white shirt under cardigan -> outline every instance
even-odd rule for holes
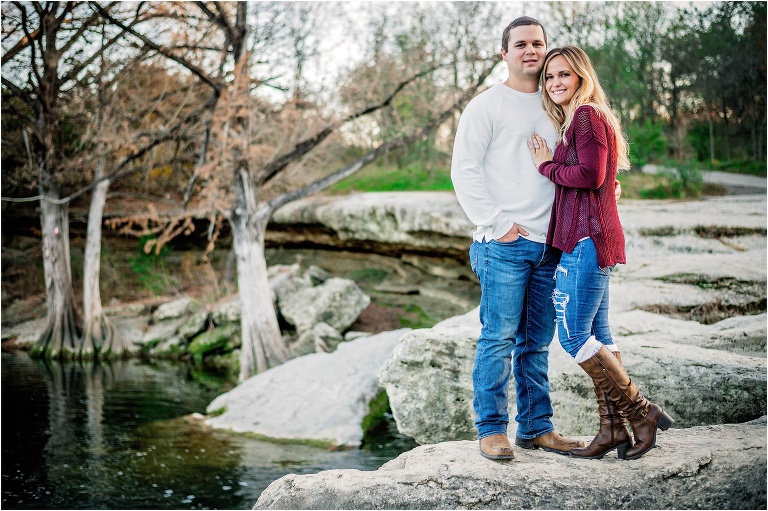
[[[544,137],[553,152],[557,138],[557,131],[543,109],[541,102],[541,91],[534,93],[521,93],[501,83],[493,86],[471,100],[461,115],[454,143],[451,170],[451,177],[458,200],[470,221],[478,226],[472,237],[475,241],[498,239],[508,232],[515,222],[530,233],[524,237],[534,242],[545,243],[554,196],[554,184],[540,174],[533,162],[526,142],[534,132]]]

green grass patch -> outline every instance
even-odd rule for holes
[[[656,174],[645,174],[641,172],[620,172],[617,176],[622,188],[622,198],[627,199],[695,199],[701,196],[703,188],[702,177],[700,171],[688,167],[679,171],[680,177],[667,172]]]
[[[361,170],[355,174],[330,188],[329,192],[333,194],[343,194],[353,192],[378,192],[401,191],[448,191],[453,190],[449,168],[436,168],[428,171],[416,166],[410,166],[402,169],[390,166],[371,165]]]
[[[619,172],[618,178],[622,185],[622,197],[629,199],[695,199],[703,195],[722,195],[726,190],[721,186],[703,183],[701,171],[706,170],[716,170],[763,176],[766,176],[766,163],[747,160],[728,162],[669,162],[665,165],[679,169],[676,176],[668,171],[657,174],[644,174],[640,172]],[[328,193],[336,195],[358,192],[425,191],[452,191],[453,187],[450,175],[450,168],[441,167],[427,170],[415,165],[404,168],[380,164],[366,167],[347,179],[329,188]]]
[[[222,406],[222,407],[216,409],[207,414],[208,418],[217,417],[227,412],[227,408],[226,406]]]
[[[176,286],[173,278],[166,267],[166,259],[170,251],[169,245],[164,245],[157,255],[153,250],[149,253],[145,253],[144,246],[149,237],[141,237],[138,242],[138,252],[129,257],[129,264],[132,272],[143,288],[153,296],[160,296],[166,294]]]
[[[758,161],[752,160],[743,160],[723,161],[716,160],[709,162],[701,162],[697,163],[697,167],[703,170],[714,170],[766,177],[767,173],[767,166],[765,160]]]

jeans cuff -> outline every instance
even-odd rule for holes
[[[517,438],[526,439],[534,439],[544,435],[551,432],[556,430],[555,429],[553,425],[552,427],[542,432],[538,433],[534,435],[524,435],[517,433]]]

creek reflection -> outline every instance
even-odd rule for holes
[[[110,364],[45,362],[31,359],[24,353],[3,353],[2,358],[2,507],[8,509],[166,509],[251,508],[266,485],[288,473],[310,473],[333,468],[373,469],[414,445],[409,440],[387,431],[370,449],[333,452],[301,445],[280,445],[209,429],[189,414],[202,413],[213,398],[232,387],[230,382],[205,379],[205,385],[195,380],[186,365],[167,362],[117,361]]]

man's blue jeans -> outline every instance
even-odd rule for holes
[[[556,288],[553,294],[553,300],[556,312],[558,336],[561,346],[574,358],[590,337],[594,336],[600,342],[605,345],[614,344],[610,331],[608,318],[609,306],[609,276],[614,266],[599,268],[597,260],[597,253],[593,240],[588,238],[578,242],[572,253],[563,253],[556,271]]]
[[[480,319],[482,327],[478,341],[473,372],[475,423],[479,439],[496,434],[506,434],[509,420],[507,387],[512,370],[516,381],[517,424],[517,436],[526,439],[535,438],[554,430],[551,418],[553,411],[549,395],[548,366],[548,348],[555,333],[555,314],[551,298],[554,287],[554,275],[561,251],[519,237],[515,242],[474,241],[469,252],[472,269],[479,279],[481,287]]]

